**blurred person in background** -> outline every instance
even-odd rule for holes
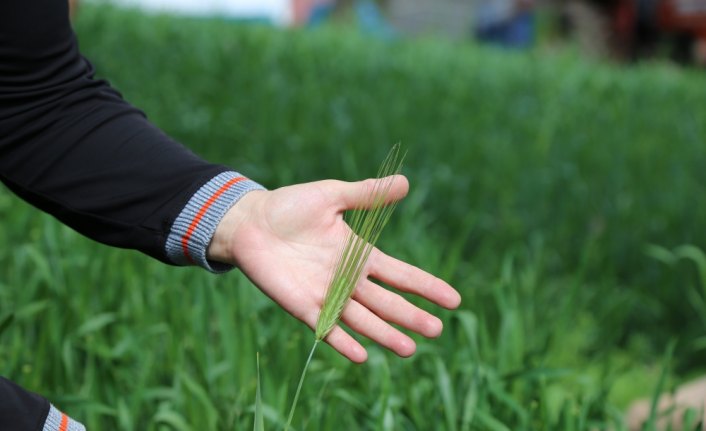
[[[333,18],[345,16],[353,18],[360,29],[367,33],[386,38],[397,35],[385,15],[388,4],[388,0],[293,0],[294,19],[295,25],[303,25],[314,26],[319,25]]]
[[[534,40],[535,27],[534,22],[534,16],[535,0],[475,0],[475,16],[474,31],[476,39],[481,42],[509,48],[518,48],[522,49],[530,47]]]
[[[293,20],[295,25],[316,25],[325,22],[332,13],[336,5],[336,0],[293,0],[292,6],[293,12]]]
[[[86,236],[110,246],[138,250],[169,265],[197,266],[217,274],[238,267],[252,282],[290,314],[314,328],[331,270],[342,240],[350,230],[343,218],[345,210],[364,207],[375,180],[348,182],[328,180],[290,186],[270,191],[229,167],[205,161],[155,127],[140,110],[130,105],[106,80],[95,79],[93,65],[81,55],[70,22],[67,0],[7,0],[0,2],[0,180],[18,196]],[[446,308],[458,307],[461,297],[451,286],[434,276],[374,249],[357,289],[341,318],[350,328],[402,356],[411,356],[416,350],[415,342],[392,324],[432,338],[442,332],[442,320],[371,280],[378,280],[397,290],[417,295]],[[43,398],[0,376],[0,431],[77,431],[86,429]],[[366,348],[338,326],[324,340],[349,360],[359,363],[367,360]],[[403,198],[408,190],[408,182],[401,174],[394,179],[388,197],[392,202]]]

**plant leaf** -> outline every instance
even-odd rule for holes
[[[263,409],[261,395],[260,369],[259,356],[259,351],[256,355],[257,373],[256,399],[255,404],[255,410],[254,431],[264,431],[264,426]]]

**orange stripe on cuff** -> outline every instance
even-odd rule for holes
[[[182,248],[184,255],[189,262],[193,263],[193,260],[188,251],[188,243],[200,221],[208,210],[218,198],[235,184],[246,179],[247,178],[241,176],[230,180],[223,185],[204,203],[190,224],[188,229],[181,239]]]
[[[66,414],[62,413],[61,414],[61,422],[58,431],[66,431],[68,427],[68,418]]]

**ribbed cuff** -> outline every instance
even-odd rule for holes
[[[86,431],[86,429],[83,425],[67,416],[52,405],[50,405],[49,412],[44,424],[42,431]]]
[[[215,273],[226,272],[234,267],[230,265],[209,261],[206,256],[206,252],[215,232],[216,228],[226,213],[242,196],[253,190],[266,190],[261,185],[235,172],[230,171],[219,174],[204,185],[192,196],[174,222],[166,242],[166,253],[170,260],[176,264],[183,265],[197,265]]]

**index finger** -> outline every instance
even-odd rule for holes
[[[414,266],[387,255],[376,248],[372,251],[369,261],[369,275],[378,280],[389,285],[394,288],[404,292],[413,293],[447,309],[455,309],[460,305],[461,299],[460,294],[446,282]]]

